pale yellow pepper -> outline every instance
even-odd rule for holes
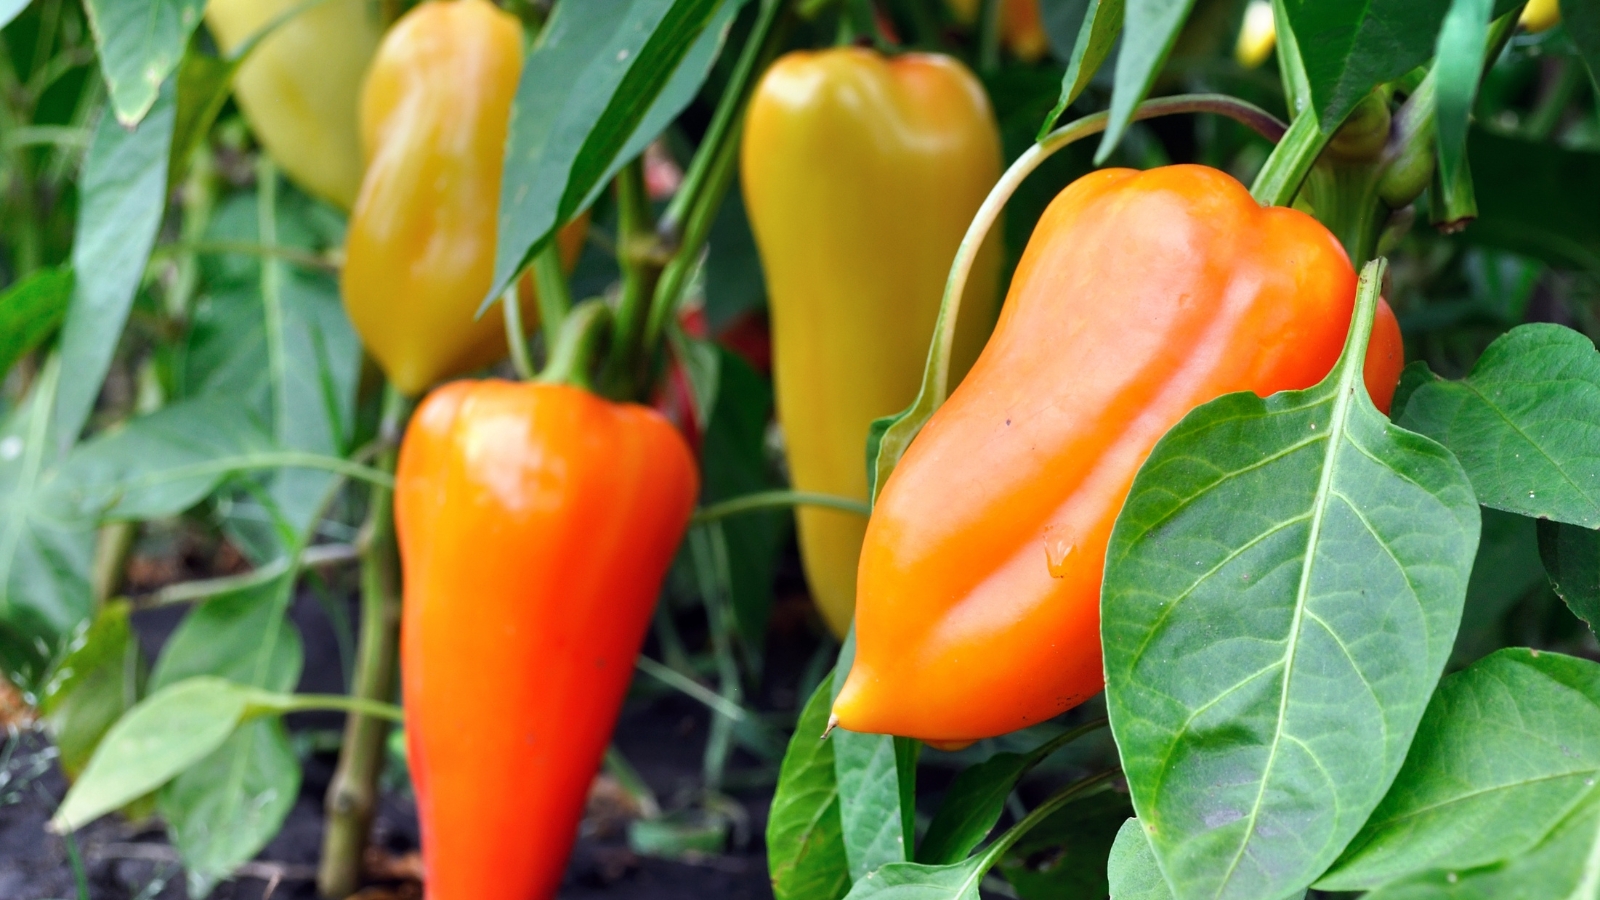
[[[266,36],[247,56],[234,77],[233,94],[261,144],[286,175],[300,187],[347,210],[354,204],[363,174],[357,110],[362,81],[382,34],[375,7],[369,0],[325,0],[291,16]],[[305,0],[209,0],[204,18],[222,51],[229,54]]]
[[[794,489],[867,500],[866,445],[871,421],[907,407],[917,392],[943,290],[956,249],[977,209],[998,178],[1001,161],[997,127],[983,88],[962,64],[944,55],[909,54],[888,58],[864,48],[791,53],[774,63],[754,93],[744,132],[741,159],[744,196],[767,280],[773,340],[776,403]],[[854,605],[856,567],[867,520],[848,513],[808,506],[797,513],[800,548],[808,583],[828,626],[838,635],[848,629]],[[951,377],[958,380],[980,351],[996,315],[998,256],[992,240],[976,262],[958,322]]]
[[[1236,61],[1245,68],[1255,68],[1264,63],[1274,50],[1276,38],[1274,15],[1271,0],[1250,0],[1244,15],[1234,52]]]
[[[1537,33],[1550,29],[1560,22],[1561,18],[1559,0],[1529,0],[1519,18],[1519,24],[1529,32]]]

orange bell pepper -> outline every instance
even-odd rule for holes
[[[431,393],[414,415],[400,450],[394,505],[404,580],[401,660],[409,758],[417,798],[428,900],[549,900],[556,895],[591,783],[605,751],[662,583],[690,518],[699,486],[694,462],[683,439],[662,416],[640,405],[612,403],[568,385],[456,382]]]
[[[890,733],[946,743],[969,741],[1037,724],[1089,698],[1104,686],[1098,623],[1100,587],[1109,535],[1137,470],[1162,435],[1196,406],[1232,391],[1273,392],[1309,388],[1328,374],[1341,352],[1353,311],[1357,277],[1336,237],[1314,219],[1290,208],[1263,208],[1230,175],[1202,166],[1180,165],[1145,171],[1106,169],[1079,179],[1057,196],[1041,218],[1019,264],[996,330],[969,374],[910,445],[881,492],[867,530],[859,572],[854,665],[833,709],[840,725],[853,731]],[[1404,359],[1398,324],[1386,304],[1380,304],[1364,376],[1377,407],[1387,410]]]
[[[504,319],[497,309],[474,318],[492,282],[503,155],[510,111],[523,63],[523,33],[519,20],[484,0],[427,0],[403,16],[385,36],[374,59],[361,97],[361,134],[368,165],[350,221],[341,286],[347,312],[367,348],[402,394],[415,395],[441,380],[487,366],[507,355]],[[583,245],[587,217],[572,221],[557,235],[563,261],[570,269]],[[530,328],[539,321],[530,278],[519,291],[523,325]]]

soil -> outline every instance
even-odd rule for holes
[[[74,846],[44,827],[67,787],[52,748],[40,731],[13,733],[0,755],[0,900],[64,900],[79,897],[73,857],[76,850],[90,900],[184,900],[187,896],[182,872],[159,824],[138,826],[109,816],[75,833]],[[761,786],[727,792],[749,818],[724,853],[677,861],[642,856],[630,850],[624,832],[602,803],[593,801],[559,897],[563,900],[753,900],[771,897],[762,842],[773,779],[756,777],[756,761],[737,752],[729,775]],[[701,755],[710,720],[704,708],[679,694],[630,700],[619,722],[615,743],[669,811],[696,795],[701,783]],[[218,886],[210,895],[217,900],[308,900],[317,896],[314,880],[322,833],[322,800],[335,764],[332,750],[307,754],[300,796],[277,837],[234,879]],[[367,865],[370,884],[357,895],[362,900],[418,900],[422,894],[416,880],[418,835],[414,804],[405,790],[385,794],[376,821]],[[304,638],[306,666],[300,690],[321,692],[342,690],[337,641],[324,613],[309,596],[299,598],[291,614]],[[773,651],[769,658],[769,685],[760,705],[794,708],[794,683],[816,637],[802,636]],[[149,659],[180,620],[181,608],[136,613],[135,622]],[[309,743],[336,730],[342,720],[334,714],[291,716],[290,728]]]

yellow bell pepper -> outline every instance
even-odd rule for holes
[[[363,77],[382,35],[375,11],[367,0],[327,0],[295,14],[272,31],[250,53],[234,76],[234,96],[261,144],[288,177],[305,190],[348,210],[355,200],[362,176],[362,159],[357,128],[357,105]],[[207,24],[223,53],[233,53],[247,40],[304,0],[210,0],[204,13]]]
[[[1537,33],[1550,29],[1561,21],[1559,0],[1529,0],[1519,17],[1519,24],[1529,32]]]
[[[361,134],[368,167],[349,225],[341,286],[347,312],[366,346],[399,391],[414,396],[443,379],[489,365],[507,354],[504,320],[498,308],[473,318],[492,282],[503,153],[510,111],[524,58],[520,21],[485,0],[427,0],[402,17],[385,37],[375,57],[361,99]],[[557,239],[565,265],[573,264],[586,236],[586,217],[564,227]],[[520,306],[526,327],[536,323],[536,302],[525,278]]]
[[[859,47],[787,54],[769,69],[752,98],[741,147],[744,196],[767,280],[773,341],[776,406],[786,439],[792,487],[867,500],[865,447],[871,420],[899,411],[915,398],[949,268],[965,230],[999,175],[1001,160],[997,125],[983,89],[965,66],[945,55],[909,54],[889,58]],[[812,507],[798,511],[799,544],[809,585],[828,625],[838,635],[848,629],[854,604],[856,567],[867,520],[849,513]],[[992,240],[977,258],[959,319],[951,379],[959,378],[979,353],[996,315],[998,253]]]
[[[1245,11],[1234,53],[1236,61],[1245,68],[1258,68],[1273,53],[1276,36],[1274,15],[1271,0],[1251,0]]]

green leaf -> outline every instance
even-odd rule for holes
[[[1600,531],[1541,519],[1538,523],[1538,550],[1552,587],[1572,611],[1594,631],[1600,623]]]
[[[54,430],[59,447],[73,443],[93,408],[124,327],[158,231],[166,204],[167,164],[174,120],[174,89],[165,85],[147,117],[132,131],[125,130],[112,115],[102,115],[87,154],[78,187],[80,199],[72,252],[75,281],[60,340],[64,377],[56,403]],[[151,5],[147,0],[115,0],[119,10]],[[164,0],[154,0],[157,7],[166,6]]]
[[[70,779],[81,774],[99,743],[113,723],[137,702],[144,671],[139,645],[129,623],[130,605],[124,601],[108,603],[97,615],[76,647],[56,670],[40,708],[60,754],[61,766]]]
[[[1326,2],[1322,0],[1283,0],[1299,48],[1319,125],[1323,133],[1331,133],[1375,86],[1394,79],[1427,61],[1435,48],[1435,40],[1451,0],[1369,0],[1360,3]]]
[[[1436,115],[1437,125],[1437,147],[1441,177],[1444,183],[1453,183],[1460,173],[1464,158],[1470,114],[1482,72],[1493,0],[1452,0],[1438,36],[1434,71],[1437,83]]]
[[[931,866],[908,862],[889,863],[859,878],[848,895],[847,900],[951,900],[980,900],[979,886],[993,859],[985,853],[951,865]]]
[[[1108,789],[1069,804],[1042,822],[1007,853],[1000,863],[1000,871],[1023,900],[1058,900],[1064,898],[1106,898],[1109,892],[1107,873],[1109,854],[1119,827],[1133,813],[1127,796]]]
[[[59,831],[71,831],[158,788],[223,744],[248,711],[249,691],[224,679],[201,677],[177,683],[144,699],[111,727],[78,780],[72,786],[50,823]]]
[[[1127,0],[1123,38],[1117,60],[1108,126],[1096,152],[1095,164],[1103,164],[1120,141],[1131,123],[1134,110],[1148,94],[1173,47],[1195,0]]]
[[[845,895],[851,884],[839,810],[839,791],[835,776],[834,744],[821,736],[826,728],[832,701],[832,678],[828,678],[814,692],[803,709],[781,766],[776,791],[769,814],[766,839],[770,877],[776,900],[835,900]]]
[[[1046,118],[1036,137],[1042,141],[1065,111],[1078,97],[1087,86],[1114,47],[1122,29],[1125,5],[1124,0],[1090,0],[1063,76],[1060,98]]]
[[[1483,507],[1481,535],[1467,591],[1461,624],[1447,669],[1461,668],[1512,642],[1506,620],[1507,614],[1533,591],[1543,589],[1546,581],[1533,519]]]
[[[49,499],[63,517],[94,519],[147,519],[179,514],[212,492],[228,473],[210,464],[258,451],[270,451],[271,443],[248,406],[231,397],[203,396],[173,404],[80,445],[67,457],[51,484]]]
[[[285,594],[290,576],[212,598],[192,608],[165,644],[150,679],[151,692],[200,676],[212,676],[270,691],[285,692],[293,690],[299,680],[303,663],[302,643],[293,624],[285,620],[279,598]]]
[[[0,668],[15,686],[35,696],[44,690],[44,680],[59,655],[64,654],[69,637],[89,620],[93,600],[88,578],[96,536],[92,527],[58,520],[41,500],[42,486],[58,456],[56,443],[50,439],[50,420],[61,372],[59,355],[50,356],[25,399],[0,425]]]
[[[1043,742],[1026,753],[998,752],[981,763],[964,769],[950,785],[917,850],[916,862],[937,865],[959,862],[972,852],[994,828],[1004,810],[1006,800],[1020,779],[1052,753],[1082,733],[1082,729],[1075,729]]]
[[[158,795],[158,809],[168,824],[168,835],[185,865],[189,898],[204,898],[219,881],[229,877],[240,865],[255,857],[279,831],[298,794],[302,775],[281,718],[273,717],[244,722],[216,750],[173,779]]]
[[[1230,394],[1195,409],[1162,438],[1138,473],[1110,539],[1101,599],[1108,710],[1135,808],[1177,897],[1275,898],[1300,892],[1336,858],[1379,802],[1396,773],[1453,644],[1478,535],[1479,512],[1465,475],[1446,449],[1390,424],[1372,405],[1361,380],[1364,351],[1384,265],[1379,259],[1365,267],[1346,349],[1329,377],[1310,390],[1272,395]]]
[[[1474,171],[1478,216],[1462,235],[1467,240],[1517,252],[1563,267],[1600,270],[1600,217],[1593,216],[1593,210],[1600,207],[1600,153],[1567,149],[1548,142],[1535,142],[1495,135],[1474,127],[1469,136],[1468,151]]]
[[[210,55],[201,50],[197,41],[191,40],[177,69],[175,113],[173,135],[169,151],[168,170],[170,179],[179,179],[196,147],[201,144],[229,97],[233,77],[245,56],[241,53],[229,58]]]
[[[1333,890],[1368,889],[1427,870],[1464,870],[1511,860],[1531,851],[1581,806],[1593,807],[1600,798],[1596,785],[1600,764],[1600,666],[1587,660],[1515,647],[1498,652],[1442,682],[1417,733],[1411,753],[1388,795],[1318,887]],[[1517,896],[1580,896],[1564,893],[1525,893]],[[1591,821],[1588,840],[1597,837]]]
[[[500,204],[494,286],[485,301],[495,298],[561,225],[585,207],[611,177],[677,118],[703,84],[741,0],[630,0],[609,4],[559,3],[524,67],[512,110]]]
[[[55,332],[64,317],[71,296],[73,277],[69,267],[40,270],[0,292],[0,380],[19,359],[42,343]]]
[[[831,737],[839,799],[843,841],[851,880],[858,883],[868,873],[887,864],[909,860],[914,839],[912,808],[914,801],[915,742],[886,735],[858,733],[836,728]],[[831,686],[840,687],[854,660],[855,638],[852,627],[841,647]]]
[[[1459,458],[1481,503],[1505,511],[1590,527],[1600,526],[1600,412],[1600,356],[1588,338],[1568,328],[1548,323],[1521,326],[1495,340],[1481,355],[1469,376],[1459,381],[1438,380],[1418,387],[1409,398],[1399,424],[1442,443]]]
[[[1108,857],[1107,872],[1111,897],[1115,900],[1170,900],[1174,895],[1164,879],[1144,831],[1136,818],[1128,818],[1117,833]]]
[[[687,382],[696,428],[703,430],[709,422],[716,404],[721,358],[717,347],[712,341],[690,337],[681,327],[674,324],[667,329],[668,342],[674,359],[681,366]]]
[[[99,52],[101,67],[115,111],[115,119],[127,127],[137,124],[151,112],[163,83],[177,66],[190,36],[200,21],[205,0],[85,0],[84,4]]]

